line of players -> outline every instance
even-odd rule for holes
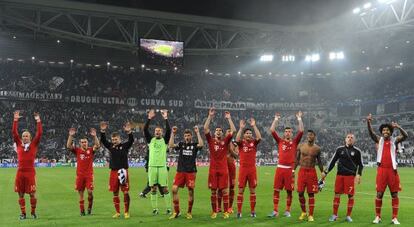
[[[336,221],[338,217],[338,210],[341,194],[348,194],[346,221],[352,222],[351,214],[354,203],[355,183],[360,184],[363,167],[360,149],[354,146],[355,137],[351,132],[346,135],[345,144],[337,148],[326,170],[324,170],[320,155],[322,150],[315,143],[316,136],[314,131],[308,129],[306,142],[299,144],[304,131],[301,111],[296,116],[298,123],[298,133],[294,137],[292,128],[285,126],[283,138],[279,137],[276,128],[281,117],[277,112],[269,129],[278,146],[279,159],[274,178],[273,211],[267,216],[273,218],[279,216],[280,191],[285,189],[287,193],[285,216],[289,218],[295,179],[295,170],[299,166],[297,189],[302,213],[298,219],[312,222],[315,204],[315,195],[326,177],[338,162],[338,168],[335,184],[335,194],[333,202],[333,213],[329,221]],[[222,127],[216,127],[213,137],[210,132],[210,125],[216,113],[215,109],[210,109],[204,125],[204,131],[208,144],[210,159],[208,186],[211,191],[212,219],[216,218],[223,200],[223,218],[228,219],[232,211],[236,171],[234,158],[239,157],[238,193],[237,198],[237,218],[242,218],[242,208],[245,187],[249,184],[251,217],[257,217],[255,212],[257,179],[256,166],[256,151],[262,137],[254,119],[249,120],[251,128],[246,128],[246,121],[241,120],[234,143],[232,139],[236,129],[230,114],[227,110],[224,115],[230,127],[224,135]],[[179,154],[177,170],[172,188],[174,211],[170,217],[172,219],[181,216],[177,189],[187,186],[189,194],[188,207],[186,218],[192,220],[192,208],[194,201],[194,192],[196,176],[196,159],[198,151],[204,146],[198,127],[194,127],[198,142],[193,142],[191,130],[184,130],[184,141],[175,144],[174,139],[178,131],[177,127],[170,128],[167,110],[160,111],[166,127],[165,136],[160,126],[156,126],[153,136],[149,131],[150,122],[156,115],[154,110],[150,110],[143,130],[149,149],[148,172],[148,181],[151,188],[151,202],[154,215],[158,214],[157,194],[157,185],[162,191],[168,215],[171,211],[171,197],[168,190],[168,174],[166,162],[168,148],[177,150]],[[84,190],[88,191],[88,206],[87,213],[91,215],[93,202],[93,165],[94,152],[98,150],[101,144],[110,151],[110,168],[109,189],[113,194],[113,201],[116,212],[112,218],[120,218],[120,206],[119,189],[124,193],[124,218],[129,218],[129,192],[128,153],[134,141],[130,123],[125,123],[124,129],[129,141],[122,143],[120,134],[116,132],[111,134],[111,142],[106,139],[107,122],[100,122],[100,141],[94,128],[89,130],[94,142],[93,148],[88,146],[88,138],[84,136],[80,138],[78,148],[73,142],[76,129],[70,129],[67,144],[67,148],[77,155],[77,174],[75,187],[79,194],[79,204],[82,217],[86,215],[84,207]],[[408,135],[397,123],[382,124],[379,129],[381,136],[375,134],[371,124],[373,116],[369,115],[367,119],[367,125],[370,136],[377,146],[377,160],[378,166],[376,182],[377,195],[375,202],[376,216],[373,223],[377,224],[381,222],[382,198],[387,186],[391,189],[393,213],[392,224],[399,224],[397,219],[399,203],[398,193],[401,189],[396,160],[397,144],[405,140]],[[12,132],[18,158],[18,168],[15,183],[15,190],[18,194],[21,212],[20,219],[26,219],[26,215],[24,194],[30,194],[31,216],[36,219],[36,188],[34,162],[42,132],[42,126],[39,114],[34,114],[37,125],[37,131],[33,141],[29,131],[25,130],[20,139],[17,128],[20,112],[15,111]],[[322,174],[319,183],[315,167],[317,164]],[[305,188],[308,195],[309,214],[306,210]],[[397,137],[392,136],[394,128],[401,132]]]

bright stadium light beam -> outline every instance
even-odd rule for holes
[[[343,51],[336,53],[336,58],[341,60],[346,58],[345,57],[345,56]]]
[[[265,54],[260,57],[260,61],[265,62],[269,62],[273,61],[274,56],[271,54]]]
[[[320,54],[312,54],[311,60],[313,61],[311,62],[315,62],[320,60]]]
[[[367,4],[366,2],[363,6],[364,9],[368,9],[371,8],[372,4],[373,3],[368,2]]]
[[[358,7],[353,9],[353,13],[356,14],[360,13],[361,9]]]
[[[337,57],[335,52],[330,52],[329,55],[329,59],[332,60],[336,59],[336,57]]]
[[[310,55],[306,55],[305,57],[305,61],[308,62],[310,62],[312,60],[312,56]]]

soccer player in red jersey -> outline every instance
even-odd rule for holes
[[[188,200],[188,210],[186,216],[187,219],[192,219],[192,208],[194,201],[194,192],[196,176],[197,169],[196,166],[196,160],[198,152],[203,148],[204,144],[200,134],[198,126],[194,126],[194,131],[197,136],[197,142],[193,142],[193,136],[191,130],[187,129],[184,132],[184,141],[177,144],[174,143],[174,138],[177,132],[177,127],[173,127],[169,142],[169,148],[175,149],[178,153],[178,158],[177,173],[176,173],[172,189],[173,195],[174,212],[170,219],[176,218],[180,216],[180,209],[179,204],[178,189],[187,186],[189,195]]]
[[[22,133],[22,137],[19,136],[18,131],[18,123],[20,116],[20,111],[14,111],[14,118],[12,126],[12,131],[13,139],[15,143],[18,161],[18,167],[16,176],[15,181],[15,192],[17,192],[19,197],[18,203],[19,203],[21,211],[20,220],[26,219],[25,199],[24,197],[25,193],[30,195],[31,213],[32,218],[36,219],[37,217],[35,210],[36,210],[37,199],[36,196],[36,179],[35,181],[36,174],[34,164],[40,141],[43,131],[40,116],[38,113],[34,113],[34,117],[36,122],[36,133],[33,139],[30,132],[26,130]]]
[[[273,197],[274,209],[271,214],[268,215],[268,217],[275,217],[279,216],[278,207],[281,189],[285,189],[287,192],[287,202],[285,211],[284,216],[289,217],[291,216],[290,212],[292,200],[292,192],[294,189],[294,168],[296,157],[296,150],[299,143],[302,137],[304,128],[302,120],[302,113],[300,110],[296,115],[298,122],[298,131],[297,135],[293,139],[293,129],[289,127],[285,127],[284,132],[283,138],[280,138],[275,130],[281,117],[280,113],[276,113],[270,129],[271,134],[276,141],[278,145],[278,152],[279,156],[278,163],[274,179],[274,195]]]
[[[211,190],[211,199],[212,213],[211,218],[215,219],[217,216],[217,190],[221,191],[223,197],[224,211],[223,216],[225,219],[229,218],[228,207],[229,200],[228,191],[228,182],[229,176],[227,164],[227,158],[229,143],[231,142],[232,136],[236,130],[230,114],[227,110],[225,113],[225,117],[228,121],[232,132],[230,134],[223,138],[223,129],[220,127],[216,127],[214,135],[214,138],[211,136],[209,127],[212,119],[216,112],[213,108],[209,110],[209,114],[204,125],[204,132],[209,146],[210,158],[209,176],[208,183],[209,187]]]
[[[244,189],[245,189],[247,183],[249,184],[250,196],[251,217],[256,217],[255,207],[256,201],[256,196],[255,189],[257,185],[256,162],[257,145],[261,140],[261,135],[256,125],[255,119],[251,118],[250,121],[250,125],[253,129],[255,133],[255,138],[253,138],[252,129],[246,128],[246,122],[243,120],[240,121],[240,127],[238,133],[237,131],[236,140],[238,147],[238,153],[240,161],[239,175],[238,180],[238,186],[237,207],[238,209],[237,214],[237,218],[242,218],[242,209]]]
[[[397,151],[397,144],[407,139],[408,135],[406,131],[400,127],[397,123],[393,122],[390,124],[382,124],[379,129],[381,136],[376,135],[371,124],[372,116],[370,113],[367,117],[367,124],[370,136],[377,146],[377,164],[378,164],[376,180],[376,189],[377,193],[375,202],[376,212],[376,216],[373,223],[377,224],[381,222],[381,215],[382,199],[387,186],[390,190],[392,199],[392,224],[400,224],[397,218],[399,206],[399,200],[398,193],[401,189],[400,179],[397,170],[397,163],[396,159]],[[396,137],[392,136],[394,128],[400,130],[400,135]]]
[[[306,208],[306,202],[304,194],[306,188],[308,194],[309,212],[308,221],[313,223],[314,219],[313,214],[314,214],[315,200],[314,194],[315,194],[319,191],[318,184],[318,177],[316,172],[315,165],[318,164],[319,169],[322,174],[323,170],[323,164],[321,158],[321,150],[319,146],[315,144],[316,135],[314,131],[308,129],[307,138],[307,142],[300,144],[298,148],[296,164],[294,169],[296,170],[297,166],[300,166],[297,183],[299,198],[299,200],[302,212],[298,220],[303,220],[307,217]]]
[[[77,165],[75,188],[79,194],[79,199],[80,215],[85,217],[84,198],[84,192],[86,187],[88,194],[88,208],[87,212],[89,216],[92,210],[93,202],[93,190],[94,186],[93,179],[93,167],[94,153],[100,148],[100,144],[95,128],[90,129],[90,134],[93,138],[94,143],[93,147],[88,147],[88,138],[85,136],[81,137],[79,141],[79,147],[74,146],[73,142],[74,140],[74,136],[76,133],[76,128],[69,128],[69,136],[67,142],[67,148],[76,155]]]
[[[236,144],[232,142],[230,143],[229,144],[229,151],[227,157],[227,165],[229,173],[229,206],[228,211],[230,214],[233,213],[233,205],[235,190],[236,166],[236,161],[237,155],[235,155],[237,152],[237,144]],[[223,197],[221,191],[219,191],[218,194],[217,213],[221,212],[222,198]],[[227,128],[226,132],[225,137],[229,135],[231,132],[231,130]]]

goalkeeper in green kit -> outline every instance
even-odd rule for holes
[[[158,209],[157,200],[157,184],[161,185],[161,190],[163,191],[166,208],[166,213],[167,215],[171,214],[171,196],[168,190],[168,174],[166,161],[168,149],[168,143],[171,133],[171,129],[168,120],[168,110],[161,110],[161,114],[165,122],[165,134],[163,137],[163,130],[160,125],[155,127],[154,135],[151,135],[149,131],[149,126],[151,121],[156,115],[154,110],[150,110],[148,113],[148,118],[144,127],[144,132],[145,138],[148,144],[149,153],[148,170],[148,175],[149,185],[151,188],[151,193],[150,197],[153,210],[153,215],[157,215],[159,213]]]

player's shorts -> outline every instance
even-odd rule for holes
[[[168,185],[168,171],[166,166],[158,167],[151,167],[151,165],[148,169],[148,174],[149,186],[155,186],[153,185],[158,184],[162,187],[167,187]]]
[[[211,189],[223,189],[228,188],[229,184],[229,177],[228,170],[209,170],[208,183],[208,187]]]
[[[89,190],[93,190],[94,188],[94,180],[93,175],[87,176],[77,175],[75,185],[75,190],[80,191],[84,191],[85,189]]]
[[[376,185],[376,191],[379,192],[384,192],[388,186],[391,192],[398,192],[402,190],[401,184],[400,183],[400,179],[399,175],[397,171],[391,168],[384,168],[379,167],[377,168]]]
[[[355,176],[348,176],[338,175],[336,176],[335,185],[335,193],[338,194],[343,194],[354,195],[355,191],[355,186],[354,188],[355,182]]]
[[[174,179],[174,185],[178,186],[178,187],[182,188],[185,186],[188,188],[194,189],[195,187],[196,173],[194,172],[189,173],[185,172],[177,172]]]
[[[283,168],[277,167],[274,179],[274,189],[276,189],[280,190],[284,189],[288,191],[293,191],[294,189],[294,176],[292,172],[292,168]]]
[[[36,192],[36,176],[35,172],[29,172],[17,171],[16,177],[15,180],[15,192],[22,193],[26,193],[28,194]]]
[[[317,193],[318,191],[318,179],[317,175],[316,170],[315,168],[309,168],[301,167],[299,170],[298,176],[297,187],[297,191],[301,193],[305,192],[305,188],[307,192],[308,193]]]
[[[236,165],[234,161],[229,163],[228,164],[229,180],[229,184],[230,188],[234,188],[234,187],[236,183],[235,180],[236,182]]]
[[[248,181],[249,187],[250,188],[256,188],[257,184],[257,178],[256,167],[250,168],[245,168],[241,167],[239,170],[238,183],[238,187],[241,188],[245,188]]]
[[[114,192],[118,192],[120,187],[122,192],[128,192],[129,190],[129,176],[128,171],[126,168],[127,176],[125,184],[121,185],[119,181],[118,174],[118,170],[111,170],[110,172],[109,187],[109,191]]]

